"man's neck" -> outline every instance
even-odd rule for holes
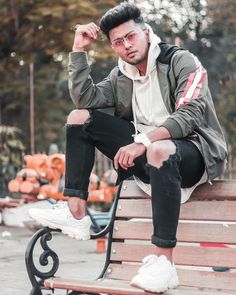
[[[147,61],[144,61],[140,63],[141,64],[136,65],[137,70],[138,69],[140,76],[145,76],[146,75],[147,65]]]

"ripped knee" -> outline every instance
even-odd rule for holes
[[[88,110],[86,109],[76,109],[72,111],[71,111],[69,115],[68,116],[67,120],[67,124],[73,125],[74,124],[83,124],[89,121],[90,117],[90,114]]]
[[[170,157],[170,156],[175,154],[176,152],[176,145],[170,140],[167,140],[163,141],[158,141],[152,144],[147,150],[147,162],[152,165],[158,168],[160,168],[166,160],[167,161]]]

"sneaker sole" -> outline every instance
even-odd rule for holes
[[[83,235],[73,232],[69,231],[71,230],[66,227],[61,227],[61,230],[63,234],[70,236],[70,237],[75,239],[78,240],[89,240],[90,238],[90,234],[88,235]]]
[[[177,277],[175,277],[171,279],[166,286],[162,286],[158,288],[159,287],[150,287],[150,285],[147,287],[143,287],[138,284],[138,282],[133,282],[131,281],[130,285],[134,287],[142,289],[146,291],[157,293],[161,293],[165,292],[169,289],[173,289],[179,286],[179,281]]]
[[[90,238],[90,234],[88,235],[83,235],[73,232],[72,232],[66,227],[56,225],[53,223],[49,222],[37,217],[38,218],[32,218],[34,219],[40,224],[45,227],[48,227],[52,229],[57,229],[61,230],[63,234],[68,235],[68,236],[77,240],[89,240]]]

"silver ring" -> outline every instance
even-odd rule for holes
[[[76,24],[73,28],[74,32],[75,31],[79,28],[80,24]]]

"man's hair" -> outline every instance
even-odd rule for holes
[[[102,31],[108,38],[109,40],[109,31],[114,28],[130,20],[132,20],[136,23],[144,25],[145,23],[143,17],[141,16],[141,12],[139,8],[133,4],[129,2],[123,2],[108,11],[107,11],[101,19],[99,25]]]

